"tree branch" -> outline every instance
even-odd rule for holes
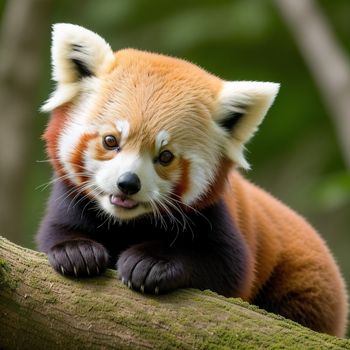
[[[44,254],[20,247],[0,237],[0,349],[97,349],[101,348],[132,349],[158,349],[259,348],[266,349],[271,347],[287,349],[306,348],[320,349],[325,348],[350,348],[350,341],[314,332],[282,317],[265,312],[243,302],[239,299],[225,298],[210,292],[202,292],[188,289],[161,296],[147,296],[131,291],[115,278],[115,272],[109,270],[101,277],[90,279],[71,279],[60,276],[51,269]]]

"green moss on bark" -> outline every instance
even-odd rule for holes
[[[7,262],[6,260],[1,258],[0,261],[0,288],[8,288],[12,290],[12,291],[16,289],[17,284],[15,279],[12,279],[11,275],[10,274],[10,266]]]
[[[0,267],[1,281],[7,281],[0,286],[0,348],[13,349],[115,349],[284,349],[350,349],[350,341],[316,333],[282,317],[267,312],[238,299],[228,299],[209,291],[202,292],[190,289],[180,290],[167,295],[155,296],[146,296],[127,289],[116,277],[115,271],[108,270],[105,274],[97,278],[76,280],[63,277],[53,271],[44,255],[17,246],[0,237]]]

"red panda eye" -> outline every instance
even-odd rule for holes
[[[111,135],[106,135],[108,136],[104,136],[103,141],[103,146],[108,150],[118,150],[119,152],[119,147],[118,142],[115,136]]]
[[[159,155],[158,159],[161,164],[165,166],[166,165],[170,164],[170,162],[174,159],[174,155],[168,150],[162,151]]]

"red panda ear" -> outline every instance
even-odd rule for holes
[[[279,90],[279,84],[268,82],[242,81],[234,81],[230,82],[224,82],[218,97],[218,101],[217,110],[214,116],[214,120],[229,138],[227,149],[227,155],[238,165],[246,169],[250,167],[243,155],[244,146],[254,134],[274,100]]]
[[[56,90],[42,108],[43,111],[49,111],[69,101],[76,96],[79,91],[84,78],[95,76],[113,60],[114,56],[110,47],[103,38],[91,31],[77,25],[61,23],[53,25],[51,55],[52,63],[52,79],[57,82]]]

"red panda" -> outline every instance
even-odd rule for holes
[[[314,330],[340,336],[345,335],[347,315],[347,297],[344,282],[334,259],[323,240],[306,221],[272,196],[243,178],[236,168],[250,168],[244,156],[244,146],[257,130],[280,87],[275,82],[225,81],[184,60],[132,49],[124,49],[114,53],[104,39],[87,29],[72,24],[55,24],[53,31],[52,55],[53,79],[57,84],[55,91],[41,109],[52,114],[43,137],[54,169],[53,190],[37,236],[38,248],[46,253],[53,268],[62,274],[79,277],[99,275],[108,267],[116,268],[120,279],[131,289],[145,293],[159,294],[186,287],[209,289],[228,297],[239,297],[266,310],[282,315]]]

